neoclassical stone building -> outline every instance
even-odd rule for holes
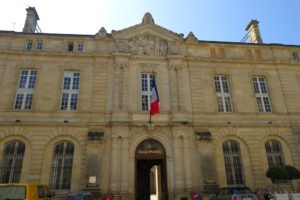
[[[300,58],[300,46],[276,44],[264,44],[259,32],[258,21],[252,20],[247,27],[250,43],[201,41],[196,38],[192,32],[186,37],[155,24],[151,14],[146,13],[141,23],[125,29],[108,33],[103,27],[94,35],[58,34],[39,33],[35,31],[39,18],[35,9],[29,6],[23,32],[0,31],[0,182],[36,182],[50,185],[57,194],[67,192],[80,192],[84,190],[97,190],[104,194],[112,194],[114,199],[127,200],[139,200],[150,199],[150,194],[156,195],[156,199],[169,200],[190,199],[191,192],[198,192],[205,196],[214,191],[219,187],[238,184],[246,185],[254,189],[265,188],[273,184],[264,175],[269,166],[288,164],[300,168]],[[160,113],[153,116],[149,123],[150,80],[154,71],[160,102]]]

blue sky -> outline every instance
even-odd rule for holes
[[[40,18],[39,25],[44,33],[52,33],[95,34],[103,25],[109,33],[112,30],[120,30],[136,24],[141,23],[143,15],[147,12],[151,13],[155,21],[155,23],[177,33],[182,33],[186,36],[191,30],[199,40],[239,42],[246,33],[245,28],[251,19],[256,19],[261,22],[259,23],[262,37],[265,43],[276,43],[300,45],[300,0],[210,0],[2,0],[0,3],[1,10],[0,15],[0,30],[9,30],[22,31],[26,15],[25,9],[30,5],[36,7],[38,13]]]

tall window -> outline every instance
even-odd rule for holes
[[[21,173],[23,158],[25,150],[25,145],[23,142],[19,141],[13,141],[5,145],[3,158],[1,163],[0,174],[0,183],[19,183]]]
[[[265,143],[265,148],[267,156],[269,167],[279,166],[283,166],[284,164],[284,162],[282,154],[281,146],[279,142],[275,140],[270,140]]]
[[[254,90],[256,95],[256,99],[259,111],[260,112],[272,112],[271,102],[269,96],[267,87],[266,78],[262,76],[255,76],[257,77],[253,77],[253,82]]]
[[[80,73],[78,72],[65,72],[64,74],[63,89],[62,88],[61,104],[60,109],[63,110],[76,110],[77,108],[78,95],[79,89],[80,77]]]
[[[214,77],[215,87],[216,94],[217,98],[218,106],[218,111],[221,112],[232,112],[232,104],[229,85],[228,78],[227,76],[219,75]]]
[[[50,185],[51,189],[57,189],[55,190],[66,189],[70,189],[71,187],[71,179],[73,160],[74,149],[74,145],[70,142],[66,141],[63,141],[55,145],[53,154],[53,158],[51,168],[51,174]]]
[[[18,88],[16,93],[15,104],[14,108],[17,109],[31,109],[32,102],[34,91],[37,73],[37,71],[35,70],[22,70],[20,74]]]
[[[242,170],[243,171],[241,159],[240,150],[239,144],[237,142],[230,140],[223,143],[223,149],[225,164],[227,179],[227,184],[229,185],[238,184],[242,184],[244,183]]]
[[[153,74],[147,73],[142,73],[141,76],[141,86],[142,92],[141,90],[142,106],[142,111],[149,111],[151,102],[151,81],[153,77]]]

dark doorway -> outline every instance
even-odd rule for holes
[[[164,149],[160,143],[155,140],[150,139],[144,141],[138,146],[136,150],[135,179],[135,200],[150,200],[152,195],[152,199],[159,200],[167,200],[168,198],[167,180],[166,159],[165,153]]]

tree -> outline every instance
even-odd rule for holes
[[[294,167],[289,165],[287,165],[284,167],[288,173],[288,177],[287,180],[289,180],[291,187],[291,188],[294,194],[294,189],[292,180],[293,181],[295,179],[299,179],[300,177],[300,171]]]
[[[266,175],[266,177],[270,178],[273,183],[277,183],[279,188],[279,185],[280,181],[287,180],[288,180],[289,176],[288,172],[286,168],[282,166],[273,166],[275,167],[271,167],[267,170]]]

